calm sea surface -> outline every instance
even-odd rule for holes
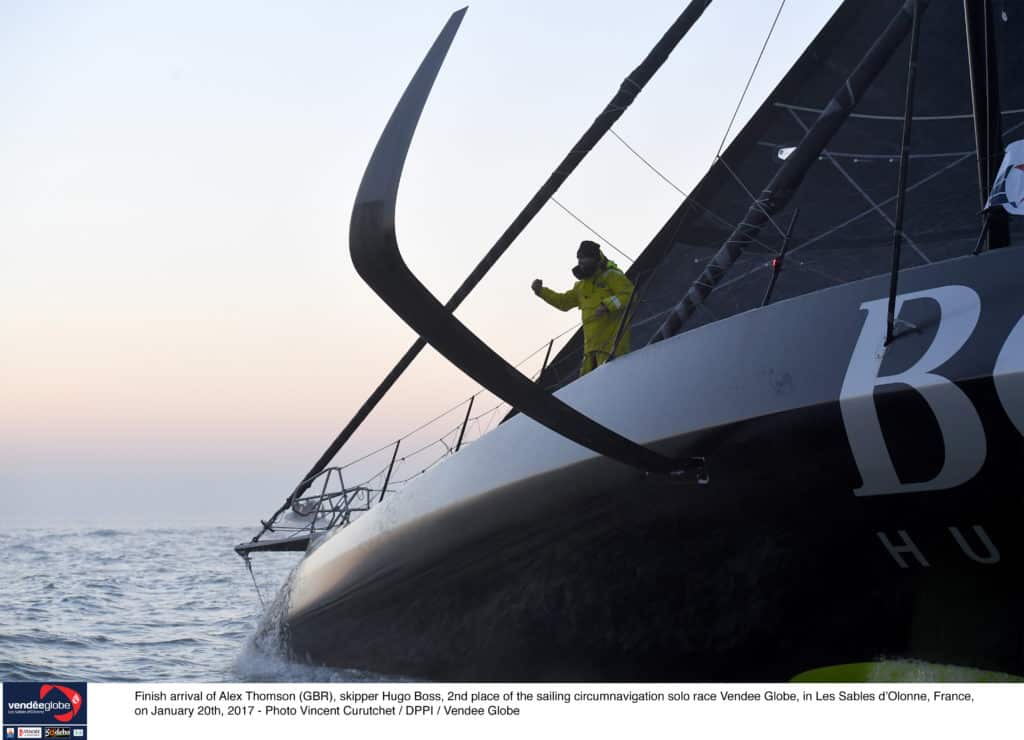
[[[10,530],[0,533],[0,680],[53,680],[160,682],[367,681],[384,679],[370,674],[302,665],[287,660],[274,640],[256,632],[263,611],[251,577],[231,547],[252,537],[252,529],[209,527],[181,529]],[[254,554],[253,569],[263,597],[269,606],[300,558],[300,553]]]

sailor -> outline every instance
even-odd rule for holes
[[[580,371],[581,376],[609,360],[613,354],[619,357],[630,350],[630,335],[628,321],[623,328],[617,346],[613,347],[619,327],[623,320],[634,286],[618,267],[604,256],[597,242],[581,241],[577,254],[578,264],[571,270],[578,280],[570,290],[560,293],[544,286],[540,279],[533,280],[532,287],[534,293],[555,308],[564,311],[577,307],[581,310],[584,337],[583,360]]]

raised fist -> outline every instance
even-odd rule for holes
[[[536,279],[532,281],[531,287],[534,293],[538,293],[543,286],[542,279]]]

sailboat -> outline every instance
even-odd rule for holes
[[[628,308],[634,350],[577,378],[582,339],[574,336],[535,381],[518,372],[455,318],[454,310],[697,22],[711,0],[693,0],[452,299],[442,305],[405,266],[395,234],[394,202],[413,132],[464,11],[453,14],[408,86],[373,153],[353,209],[350,250],[359,275],[420,335],[418,341],[255,538],[235,549],[247,559],[258,551],[302,550],[306,553],[285,590],[282,638],[296,658],[417,678],[449,680],[757,681],[868,676],[872,666],[929,665],[962,670],[959,677],[1024,675],[1024,593],[1021,589],[1020,482],[1024,466],[1024,276],[1023,227],[1008,205],[989,202],[993,182],[1011,188],[1003,147],[1024,134],[1024,9],[988,1],[846,0],[629,270],[641,298]],[[516,410],[492,429],[396,491],[383,485],[349,487],[331,461],[358,424],[427,343]]]

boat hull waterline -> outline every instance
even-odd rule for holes
[[[1012,248],[938,263],[902,272],[899,317],[913,326],[884,349],[887,275],[846,284],[720,320],[619,358],[558,392],[563,401],[634,441],[670,455],[706,455],[709,483],[682,486],[602,457],[519,415],[450,457],[308,552],[291,582],[283,636],[294,656],[313,662],[421,678],[478,681],[784,680],[820,666],[901,658],[1023,675],[1019,480],[1024,462],[1024,294],[1018,289],[1024,254]]]

